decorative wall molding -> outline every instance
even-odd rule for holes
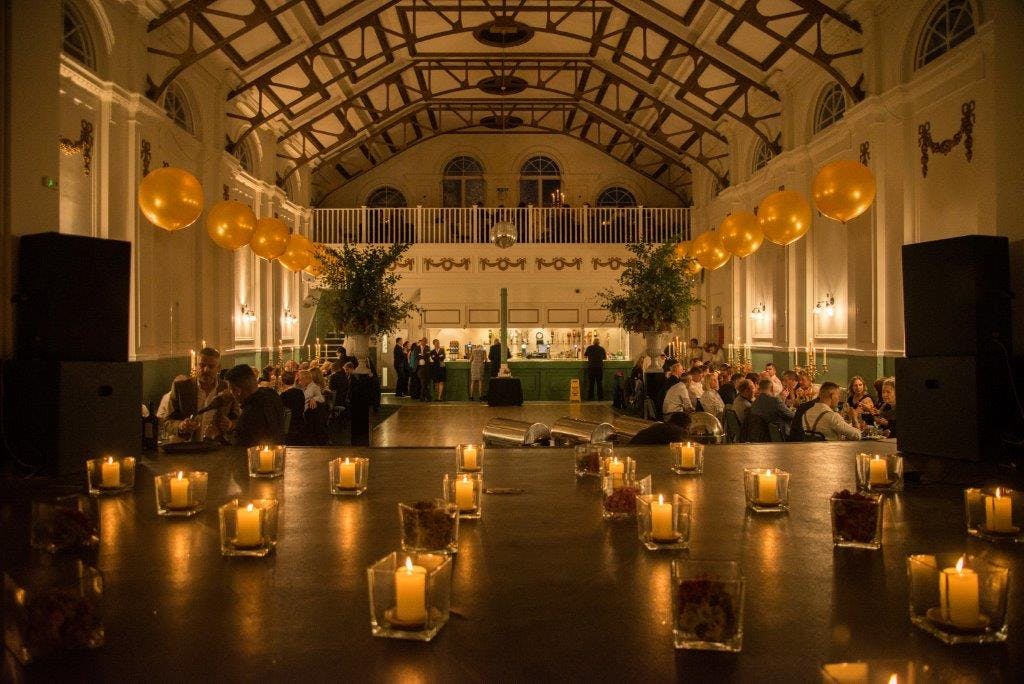
[[[514,260],[505,257],[501,257],[493,261],[484,258],[480,258],[480,270],[484,271],[490,268],[496,268],[501,271],[517,268],[523,271],[526,271],[526,258],[524,257]]]
[[[60,149],[64,154],[69,156],[81,153],[83,157],[83,171],[86,176],[90,175],[91,171],[92,150],[94,141],[93,134],[93,124],[82,118],[80,133],[78,140],[72,140],[63,136],[59,138],[59,143]]]
[[[446,272],[450,272],[454,269],[469,271],[470,267],[470,259],[466,257],[460,260],[456,260],[448,257],[445,257],[436,262],[430,258],[424,258],[424,270],[429,272],[431,268],[439,268]]]
[[[630,260],[614,256],[604,260],[598,257],[592,257],[592,265],[594,270],[598,270],[604,268],[615,271],[619,270],[627,265]]]
[[[230,189],[228,184],[223,184],[222,193],[222,197],[224,201],[230,200]]]
[[[975,113],[975,101],[972,100],[963,104],[961,108],[962,117],[959,130],[951,137],[936,143],[931,137],[930,122],[921,123],[918,128],[921,153],[922,175],[926,178],[928,172],[929,154],[936,154],[947,155],[963,141],[965,149],[966,161],[971,162],[973,155],[973,129],[976,118]]]
[[[406,270],[413,273],[415,265],[415,259],[412,257],[410,257],[398,262],[393,266],[391,268],[392,271],[402,270]]]
[[[152,157],[151,143],[147,139],[143,138],[141,141],[140,150],[140,155],[142,166],[142,176],[144,177],[149,174]]]
[[[556,257],[549,261],[543,259],[539,257],[535,261],[539,271],[545,268],[551,268],[558,271],[573,267],[580,271],[583,261],[581,257],[570,260],[560,257]]]
[[[870,163],[870,141],[865,141],[860,144],[860,163],[866,166]]]

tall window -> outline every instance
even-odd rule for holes
[[[442,207],[465,207],[484,203],[484,189],[483,168],[479,161],[469,156],[459,156],[450,161],[444,168],[442,183]]]
[[[373,191],[366,200],[366,206],[369,208],[402,208],[407,206],[406,200],[403,194],[398,189],[388,186],[383,186]]]
[[[173,83],[168,86],[164,94],[163,101],[164,111],[173,122],[188,133],[195,134],[194,121],[191,109],[183,90],[177,84]]]
[[[525,204],[531,204],[538,207],[551,206],[560,206],[563,202],[561,187],[560,170],[556,162],[546,156],[536,156],[527,160],[521,168],[519,187],[520,201]]]
[[[634,207],[638,205],[635,196],[626,188],[615,186],[607,188],[601,192],[597,199],[596,206],[603,207]]]
[[[65,1],[62,5],[63,23],[63,34],[62,51],[73,59],[91,69],[96,69],[95,55],[91,38],[88,31],[86,23],[76,7]]]
[[[764,139],[758,137],[754,150],[752,165],[752,173],[755,173],[766,167],[768,163],[774,156],[771,149]]]
[[[834,83],[825,88],[819,97],[817,106],[815,110],[814,131],[816,133],[821,131],[842,119],[845,113],[846,105],[845,95],[841,86]]]
[[[918,46],[914,68],[921,68],[970,38],[975,32],[975,23],[972,6],[969,0],[945,0],[934,9],[923,30]]]

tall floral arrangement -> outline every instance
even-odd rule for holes
[[[618,280],[618,288],[609,288],[598,293],[598,300],[627,331],[634,333],[651,333],[668,332],[673,326],[686,327],[689,323],[691,310],[703,302],[692,293],[696,279],[687,273],[687,263],[692,260],[686,257],[679,258],[678,243],[649,244],[636,243],[625,246],[634,256],[627,263]]]

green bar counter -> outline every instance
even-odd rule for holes
[[[513,377],[520,379],[525,401],[569,401],[570,381],[574,378],[579,379],[581,396],[586,397],[586,360],[544,359],[511,359],[508,364]],[[447,375],[444,399],[452,401],[469,400],[470,363],[466,360],[451,360],[446,363]],[[634,362],[628,359],[610,359],[604,362],[604,400],[611,402],[616,371],[621,371],[627,378]],[[486,377],[484,390],[486,393]]]

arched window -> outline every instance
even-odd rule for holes
[[[617,186],[613,186],[607,188],[601,192],[597,199],[596,204],[599,207],[634,207],[638,205],[635,196],[628,189]]]
[[[373,191],[368,197],[365,205],[369,208],[402,208],[407,206],[406,200],[403,194],[398,189],[388,186],[383,186]]]
[[[520,201],[524,204],[540,207],[549,206],[559,206],[564,204],[564,195],[561,188],[560,169],[555,161],[545,156],[535,156],[527,160],[521,167],[519,187]]]
[[[253,174],[254,166],[251,148],[244,141],[235,145],[233,152],[233,154],[238,161],[242,169],[251,175]]]
[[[474,158],[467,156],[458,156],[450,161],[444,168],[442,183],[442,207],[465,207],[484,203],[484,191],[483,166]]]
[[[934,9],[923,29],[918,45],[915,62],[915,68],[921,68],[965,41],[975,34],[975,23],[972,6],[969,0],[945,0]]]
[[[164,111],[173,122],[188,133],[194,134],[194,120],[190,106],[183,90],[177,84],[173,83],[168,86],[164,94],[163,101]]]
[[[768,163],[774,156],[773,151],[764,139],[758,137],[754,150],[752,162],[752,173],[755,173],[766,167]]]
[[[819,97],[815,111],[814,132],[817,133],[832,125],[842,119],[845,113],[846,105],[845,95],[841,86],[834,83],[825,88]]]
[[[84,19],[76,7],[65,1],[62,5],[63,23],[63,34],[62,51],[76,61],[91,69],[96,69],[95,54],[91,37]]]

